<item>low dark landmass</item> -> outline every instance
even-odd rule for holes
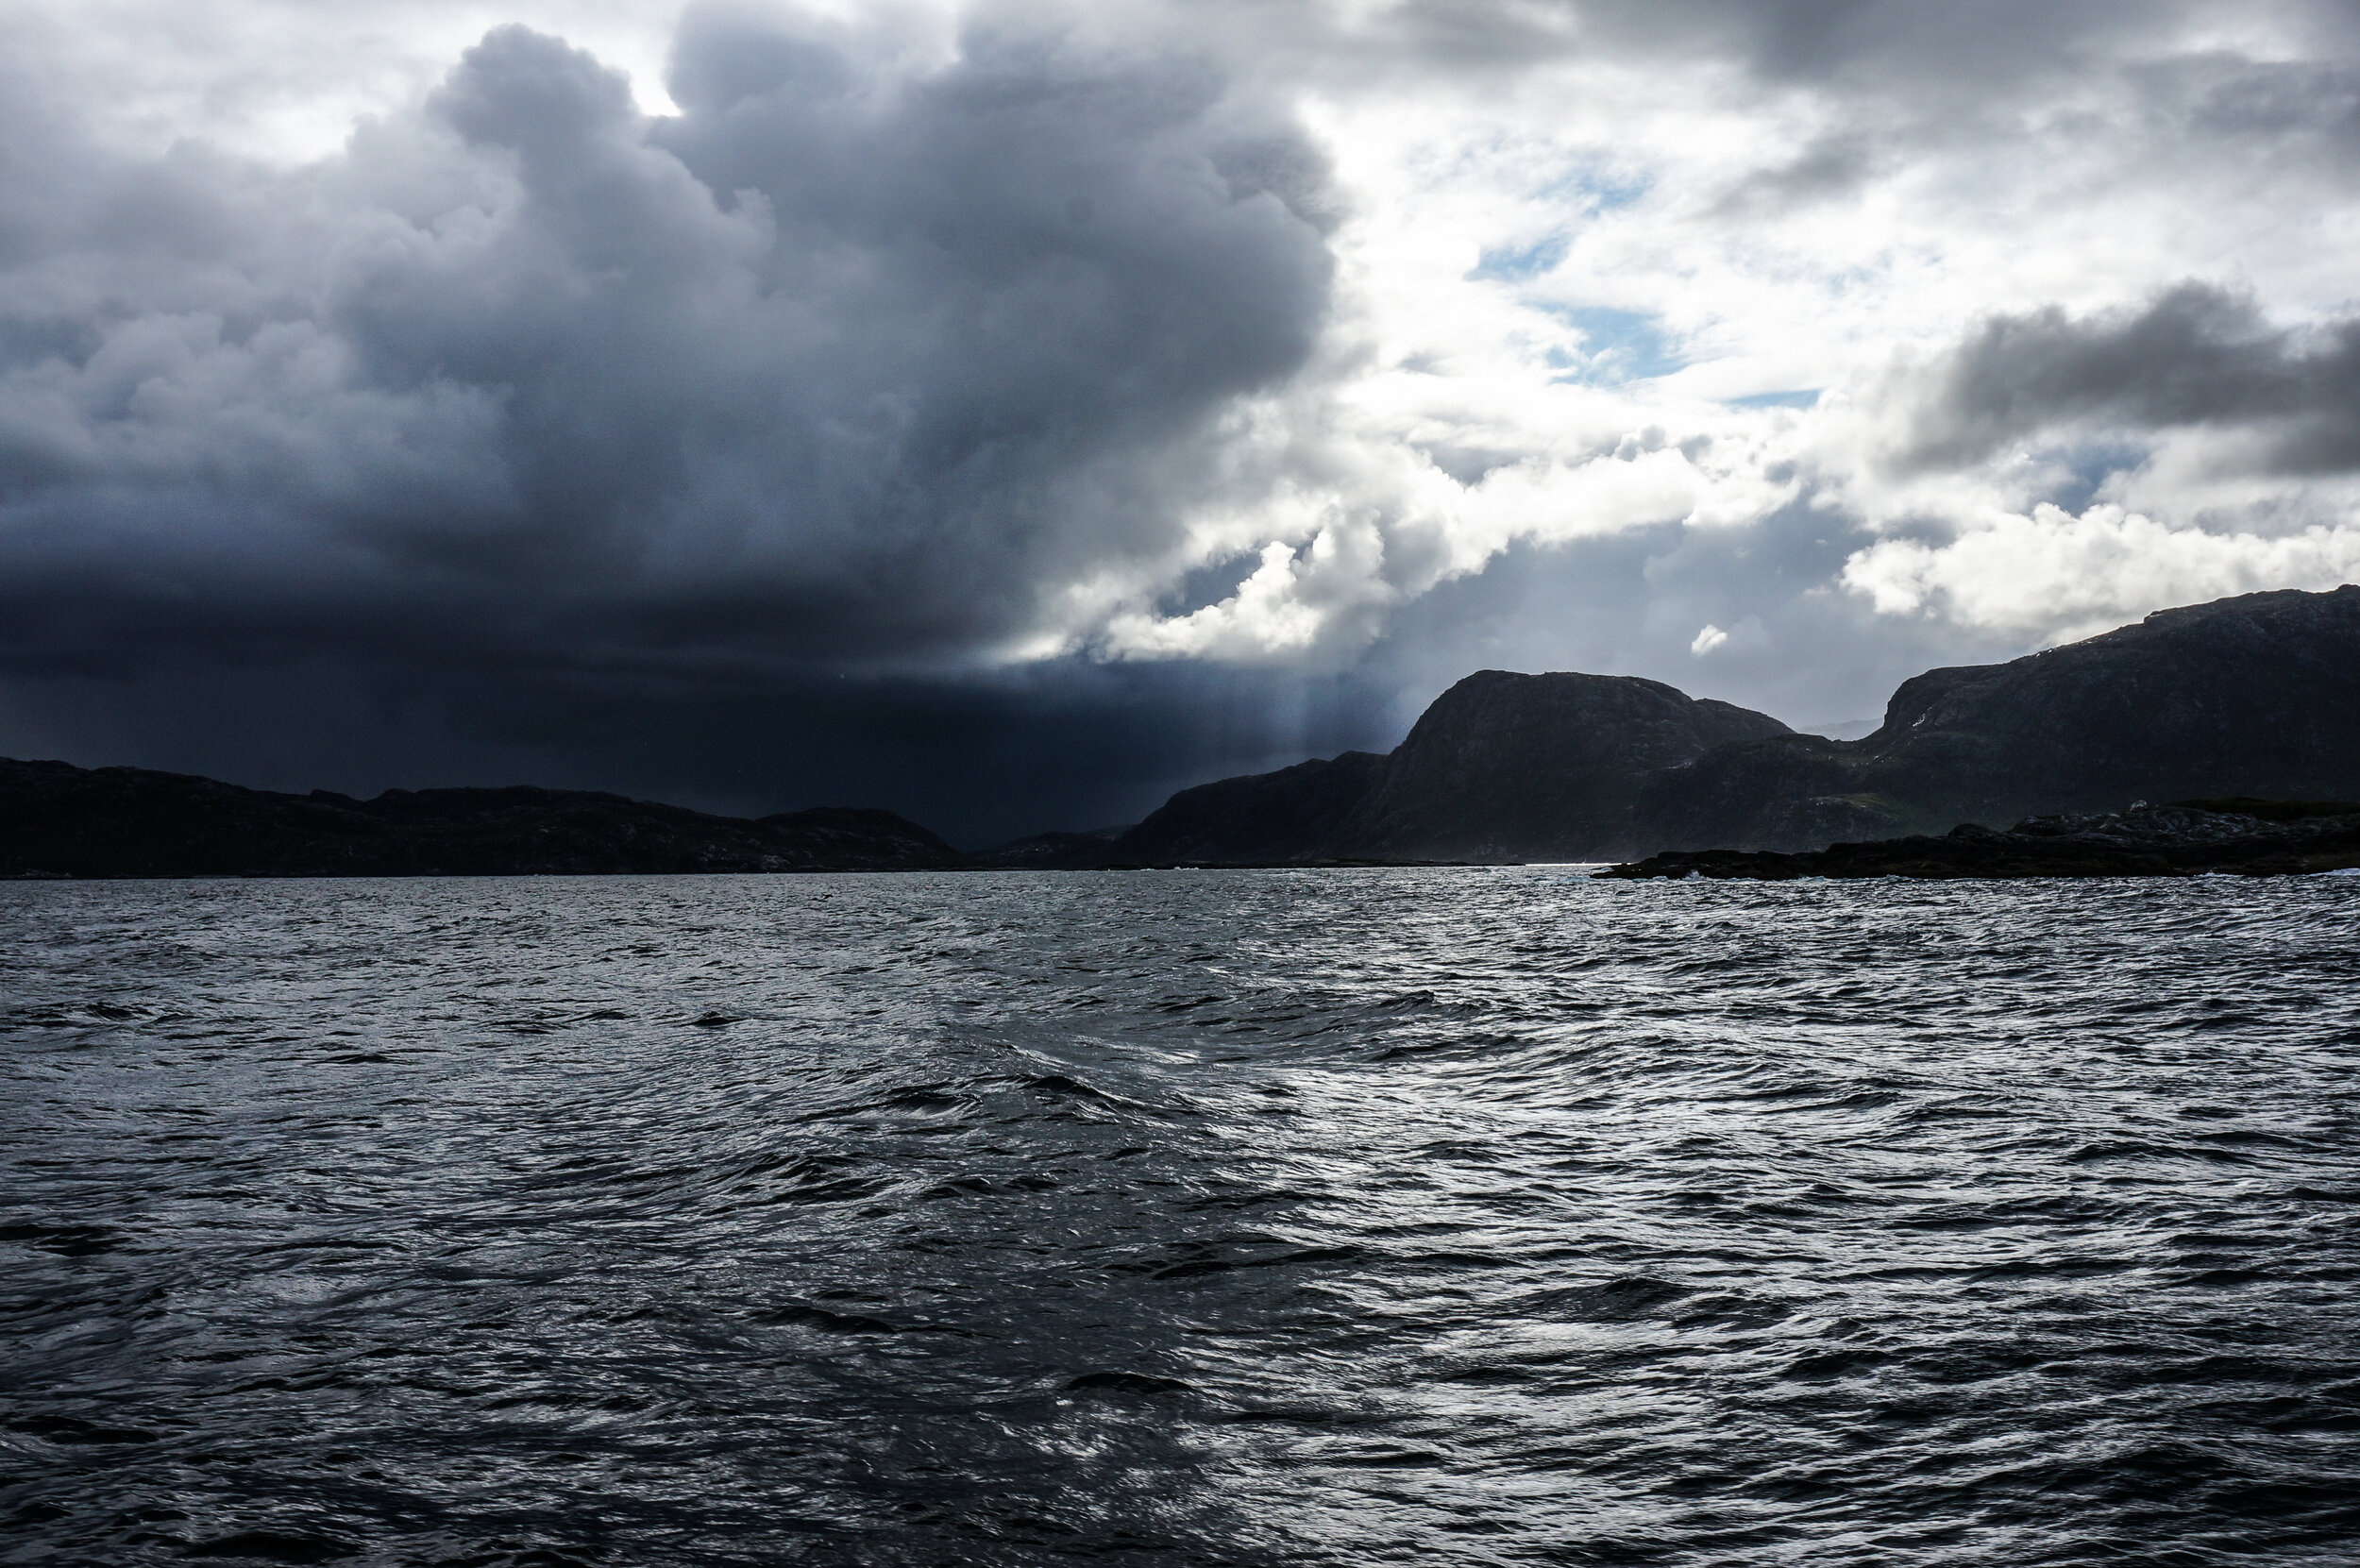
[[[1879,841],[1838,843],[1814,852],[1714,851],[1665,852],[1598,874],[1627,879],[1701,877],[1742,880],[1850,879],[1896,876],[1934,880],[2090,877],[2304,874],[2360,868],[2360,802],[2296,802],[2231,799],[2135,806],[2123,812],[2035,817],[2000,833],[1970,822],[1939,836],[1914,835]]]
[[[1179,864],[1270,865],[1315,859],[1374,786],[1387,760],[1372,753],[1348,750],[1332,759],[1316,759],[1267,774],[1232,778],[1181,791],[1109,847],[1109,864],[1128,867]]]
[[[391,790],[364,801],[323,790],[301,796],[250,789],[188,775],[125,767],[84,769],[61,762],[0,760],[0,877],[373,876],[818,871],[953,868],[973,864],[929,831],[888,811],[826,807],[744,820],[605,794],[522,787]]]
[[[1023,869],[1098,869],[1107,868],[1112,846],[1128,827],[1109,827],[1089,830],[1041,833],[1000,845],[974,857],[978,864],[995,868]]]
[[[1990,829],[2039,816],[2100,814],[2130,801],[2200,798],[2360,799],[2360,586],[2321,593],[2273,591],[2159,612],[2136,625],[2000,665],[1935,669],[1901,684],[1875,733],[1851,742],[1793,733],[1776,719],[1631,677],[1479,672],[1441,696],[1391,754],[1354,753],[1185,789],[1111,846],[1109,865],[1390,862],[1627,861],[1666,850],[1812,851],[1834,843],[1934,834],[1961,821]]]
[[[1522,865],[1526,863],[1486,860],[1446,860],[1330,857],[1256,860],[1195,860],[1182,859],[1148,862],[1129,862],[1099,868],[1125,871],[1225,869],[1287,869],[1291,870],[1367,868],[1496,868],[1504,865]]]

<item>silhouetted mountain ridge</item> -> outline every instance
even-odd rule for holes
[[[2273,591],[2154,613],[2136,625],[1999,665],[1932,669],[1901,684],[1876,732],[1850,742],[1797,733],[1771,717],[1633,677],[1480,671],[1443,693],[1391,754],[1357,753],[1185,789],[1112,845],[1113,865],[1633,859],[1665,850],[1803,851],[1973,823],[1994,828],[2036,816],[2113,811],[2137,800],[2226,797],[2360,799],[2360,586],[2326,592]]]

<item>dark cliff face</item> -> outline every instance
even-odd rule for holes
[[[907,869],[957,867],[966,859],[927,830],[885,811],[825,808],[747,821],[601,794],[529,788],[389,791],[367,802],[320,790],[306,797],[253,790],[192,776],[125,767],[86,770],[62,763],[0,760],[0,875],[55,874],[92,877],[414,875]]]
[[[1834,743],[1801,737],[1717,750],[1647,782],[1638,813],[1657,849],[1811,850],[1840,840],[1940,831],[1963,821],[1996,827],[2034,815],[2116,810],[2132,801],[2229,795],[2318,799],[2360,798],[2360,586],[2322,593],[2274,591],[2155,613],[2139,624],[1998,666],[1933,669],[1897,688],[1880,730],[1857,742]]]
[[[1787,733],[1778,720],[1722,702],[1694,700],[1665,684],[1628,677],[1486,671],[1465,678],[1428,707],[1401,747],[1384,757],[1359,752],[1184,790],[1115,844],[1114,864],[1266,864],[1330,859],[1446,860],[1607,859],[1634,851],[1630,809],[1646,776],[1728,742]]]

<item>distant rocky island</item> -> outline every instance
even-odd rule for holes
[[[2242,798],[2281,801],[2360,801],[2360,586],[2324,592],[2273,591],[2154,613],[2139,624],[2000,665],[1933,669],[1900,685],[1875,733],[1849,742],[1796,733],[1773,717],[1633,677],[1479,672],[1443,693],[1391,754],[1354,753],[1184,789],[1133,829],[1104,840],[1063,847],[1064,864],[1113,866],[1559,861],[1632,862],[1676,850],[1808,853],[1851,840],[1921,840],[1961,824],[2063,841],[2026,819],[2114,813],[2134,802]]]
[[[249,789],[199,777],[129,767],[79,768],[61,762],[0,760],[0,877],[364,876],[902,870],[960,868],[973,864],[928,830],[885,810],[821,808],[745,820],[604,794],[524,787],[389,790],[366,801],[322,790],[302,796]]]

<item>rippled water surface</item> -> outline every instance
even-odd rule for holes
[[[6,885],[0,906],[0,1560],[12,1562],[880,1563],[2349,1563],[2360,1557],[2360,878],[1981,885],[1607,884],[1539,868],[1503,870]]]

